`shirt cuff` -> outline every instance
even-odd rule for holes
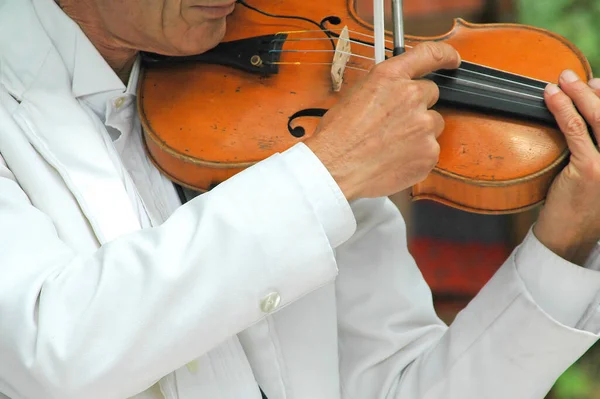
[[[530,229],[525,239],[516,252],[515,260],[517,271],[533,299],[544,312],[557,321],[571,328],[575,328],[591,306],[595,307],[600,289],[600,272],[582,267],[565,260],[554,253],[541,243]]]
[[[299,184],[323,226],[332,248],[336,248],[351,237],[356,229],[356,221],[350,205],[340,188],[327,169],[316,155],[303,143],[298,143],[282,153],[282,157],[288,169]]]

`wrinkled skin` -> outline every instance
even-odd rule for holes
[[[61,9],[78,23],[111,66],[125,81],[138,50],[168,55],[185,55],[202,53],[216,46],[224,37],[226,30],[226,16],[234,10],[234,0],[56,0]]]

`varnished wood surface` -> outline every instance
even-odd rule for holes
[[[200,64],[148,69],[142,73],[138,96],[140,113],[151,158],[163,172],[179,183],[200,190],[206,190],[247,167],[310,136],[318,123],[319,118],[306,118],[297,121],[307,128],[307,135],[301,138],[292,137],[287,129],[288,118],[298,110],[309,108],[329,108],[366,73],[373,65],[373,48],[352,43],[352,52],[362,57],[352,57],[345,74],[341,93],[332,90],[329,65],[334,57],[329,40],[299,40],[327,38],[322,32],[302,32],[316,27],[301,21],[268,18],[239,6],[228,20],[229,30],[225,40],[233,40],[251,36],[293,31],[288,37],[297,40],[285,42],[282,56],[279,74],[263,78],[226,67]],[[427,198],[473,212],[498,213],[522,211],[543,201],[548,185],[567,159],[568,153],[562,133],[555,129],[521,121],[447,109],[438,109],[445,117],[446,127],[440,139],[441,151],[439,162],[429,178],[413,188],[414,199]],[[443,40],[457,48],[463,59],[555,83],[562,69],[571,68],[583,78],[591,77],[590,68],[582,54],[565,39],[544,30],[508,24],[474,25],[459,20],[451,31],[441,36],[425,38],[406,36],[409,47],[425,40]],[[372,27],[355,13],[354,0],[332,0],[320,2],[249,0],[249,4],[280,14],[308,16],[318,21],[329,15],[339,16],[343,22],[337,27],[349,26],[351,37],[372,40],[359,34],[372,35]]]

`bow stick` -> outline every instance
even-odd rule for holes
[[[393,55],[395,56],[404,53],[405,49],[404,44],[404,34],[403,17],[403,13],[402,0],[392,0],[392,8],[393,26],[394,44]]]
[[[379,63],[385,60],[385,13],[384,0],[374,0],[374,23],[375,45],[375,63]],[[393,56],[402,54],[405,50],[404,43],[403,8],[402,0],[392,0],[392,15],[394,42]]]

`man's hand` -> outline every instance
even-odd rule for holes
[[[439,99],[439,90],[436,84],[428,80],[414,80],[438,69],[453,69],[460,65],[460,56],[451,46],[441,43],[424,43],[403,54],[380,63],[337,104],[327,112],[313,136],[304,143],[320,158],[338,184],[348,200],[364,197],[377,197],[390,195],[403,190],[423,180],[437,163],[440,149],[437,139],[444,127],[444,121],[440,114],[430,109]]]
[[[545,205],[534,228],[534,233],[541,242],[558,255],[571,262],[582,265],[600,238],[600,153],[593,143],[590,134],[594,134],[600,143],[600,87],[598,79],[592,80],[589,85],[579,79],[573,72],[565,71],[560,78],[560,89],[555,85],[549,85],[546,90],[545,99],[548,107],[555,117],[565,137],[571,153],[570,162],[554,181],[548,194]],[[586,121],[591,127],[593,132],[588,131]]]

